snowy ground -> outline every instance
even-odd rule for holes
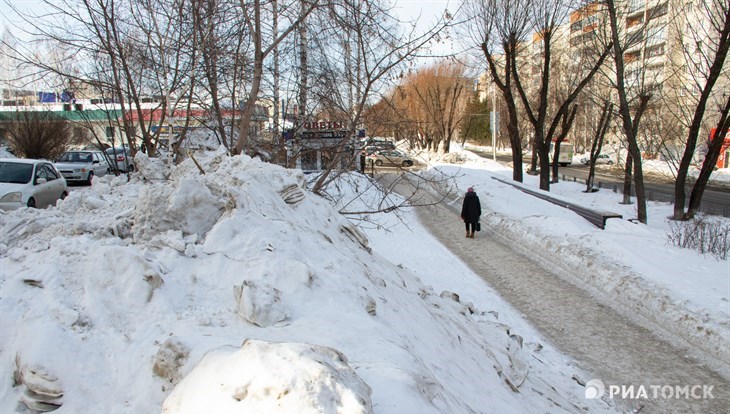
[[[455,176],[452,191],[461,195],[469,185],[476,189],[488,211],[484,222],[512,240],[516,246],[525,246],[528,255],[542,251],[541,258],[546,265],[558,265],[563,271],[557,272],[572,278],[571,282],[582,286],[600,297],[609,298],[622,313],[680,346],[696,349],[695,355],[728,377],[730,369],[730,263],[688,250],[668,245],[667,233],[673,206],[667,203],[649,202],[649,225],[642,225],[627,221],[636,217],[635,205],[621,205],[621,196],[608,190],[585,194],[585,185],[569,182],[563,182],[551,185],[551,193],[559,198],[587,207],[619,213],[624,219],[609,219],[605,230],[598,229],[574,213],[555,205],[544,203],[492,177],[511,181],[512,170],[465,151],[447,155],[445,160],[431,159],[431,174],[435,176]],[[525,175],[525,187],[538,189],[538,177]],[[729,223],[729,219],[715,218]]]
[[[228,157],[220,153],[199,157],[207,174],[201,175],[189,160],[172,172],[141,154],[136,159],[139,170],[128,183],[125,177],[96,177],[93,187],[76,189],[55,209],[0,212],[0,412],[26,412],[25,406],[67,412],[149,413],[234,412],[344,413],[611,412],[611,404],[599,399],[585,399],[585,389],[572,379],[573,375],[585,377],[571,362],[540,341],[539,334],[426,232],[395,261],[384,258],[401,247],[402,232],[419,231],[415,222],[409,230],[394,220],[389,231],[370,229],[366,235],[321,198],[302,190],[305,179],[301,172],[284,169],[244,157]],[[366,179],[354,177],[339,188],[351,200],[356,192],[375,201],[378,197]],[[479,304],[459,299],[479,292]],[[393,216],[377,216],[372,222],[390,223]]]
[[[57,412],[207,412],[477,413],[612,412],[611,401],[585,398],[585,390],[571,378],[585,375],[547,344],[540,343],[540,334],[422,228],[407,210],[399,222],[391,215],[372,215],[362,231],[338,213],[329,202],[302,190],[306,176],[242,156],[230,158],[218,153],[200,157],[205,176],[188,160],[172,172],[141,155],[137,162],[140,171],[128,183],[125,176],[96,178],[93,187],[76,190],[56,209],[0,213],[0,412],[22,412],[25,405],[46,409],[61,404]],[[456,176],[457,193],[474,184],[486,209],[485,224],[498,227],[524,243],[541,244],[564,259],[565,266],[586,268],[597,291],[604,285],[620,300],[645,299],[648,310],[684,320],[678,328],[701,325],[707,334],[703,344],[728,348],[728,264],[665,245],[661,206],[652,206],[649,227],[618,220],[602,232],[566,210],[536,201],[490,177],[509,173],[491,162],[472,159],[460,164],[435,164],[434,169]],[[375,202],[380,198],[365,178],[355,176],[340,185],[338,199]],[[565,182],[554,187],[554,192],[604,206],[609,193],[584,194]],[[621,213],[631,218],[630,206]]]

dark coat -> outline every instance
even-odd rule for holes
[[[461,213],[461,217],[465,222],[470,223],[474,223],[478,222],[481,214],[481,207],[479,198],[475,192],[467,192],[464,199]]]

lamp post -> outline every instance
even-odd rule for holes
[[[497,121],[496,102],[496,88],[492,79],[492,115],[490,121],[492,133],[492,150],[493,160],[496,161],[496,144],[497,124],[496,126]]]

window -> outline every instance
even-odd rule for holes
[[[46,178],[47,181],[52,181],[58,179],[59,177],[53,167],[49,164],[43,163],[44,164],[39,164],[37,177],[41,177]]]
[[[112,138],[114,135],[114,127],[112,126],[107,126],[106,129],[106,137],[108,138]]]
[[[639,60],[640,56],[640,51],[636,51],[634,52],[626,53],[624,56],[625,63],[630,63]]]
[[[664,55],[664,44],[663,44],[651,47],[646,50],[646,57],[649,58],[660,56]]]
[[[650,42],[657,43],[662,42],[666,40],[666,32],[665,27],[661,26],[657,26],[655,27],[649,27],[647,34],[647,41]]]
[[[571,33],[573,33],[581,30],[582,28],[582,21],[580,20],[571,24],[571,30],[570,28]]]
[[[626,24],[627,28],[630,28],[643,23],[644,19],[643,15],[639,15],[631,18],[627,18],[627,22]]]
[[[668,2],[663,4],[655,7],[647,11],[647,20],[649,20],[657,18],[666,14],[667,14],[668,10]]]
[[[630,0],[629,3],[629,8],[628,12],[631,13],[641,10],[643,10],[645,6],[645,4],[644,0]]]
[[[627,36],[627,44],[629,47],[637,44],[643,41],[644,39],[644,31],[642,30],[638,30],[638,31],[631,33],[627,33],[626,38]]]
[[[308,171],[317,170],[317,151],[313,150],[306,150],[301,153],[301,166],[302,170]]]

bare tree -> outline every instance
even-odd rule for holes
[[[396,99],[391,101],[396,113],[408,124],[419,126],[423,140],[419,145],[427,149],[434,151],[442,150],[448,153],[452,141],[461,125],[466,113],[465,108],[469,98],[465,92],[472,81],[466,74],[466,69],[462,64],[446,61],[442,61],[433,65],[421,69],[406,76],[398,87]]]
[[[636,44],[639,39],[637,34],[626,36],[619,24],[619,19],[624,16],[624,10],[617,8],[615,0],[606,0],[606,9],[613,45],[615,69],[615,84],[619,103],[618,108],[619,117],[622,122],[622,128],[628,144],[628,152],[626,166],[626,178],[625,183],[631,182],[631,175],[636,188],[637,208],[637,217],[640,223],[647,223],[647,216],[646,195],[644,181],[641,150],[638,139],[640,120],[646,109],[653,94],[652,89],[643,83],[637,84],[631,79],[627,80],[626,59],[624,55],[628,49]],[[632,113],[630,97],[635,96],[635,112]],[[624,192],[625,197],[629,197],[630,193],[625,187]],[[628,89],[630,85],[634,85],[633,90]],[[627,55],[628,58],[633,59],[633,55]]]
[[[513,171],[513,180],[523,182],[522,151],[522,141],[520,133],[517,103],[514,88],[514,74],[516,70],[512,67],[517,60],[520,45],[529,33],[529,21],[528,17],[529,3],[523,0],[515,1],[489,0],[470,0],[467,4],[467,12],[472,17],[469,27],[487,62],[489,73],[493,83],[501,92],[508,116],[507,129],[512,151]]]
[[[539,36],[541,60],[538,85],[532,96],[528,96],[528,92],[517,68],[518,63],[516,53],[509,56],[513,63],[511,66],[517,90],[532,126],[534,145],[537,151],[540,165],[540,188],[548,191],[550,187],[550,143],[554,141],[562,141],[567,134],[575,117],[576,108],[570,109],[582,90],[591,80],[599,70],[610,53],[610,44],[600,49],[597,56],[583,56],[593,61],[582,62],[581,70],[576,70],[571,78],[562,80],[552,74],[555,57],[566,50],[560,49],[562,22],[566,20],[569,10],[563,1],[543,0],[532,4],[530,17],[531,27]],[[551,83],[562,82],[564,86],[570,85],[561,102],[557,100],[555,90],[551,88]],[[553,162],[557,165],[560,146],[556,144]],[[555,107],[551,108],[550,101],[554,102]],[[567,45],[567,41],[561,41]]]
[[[245,23],[252,39],[253,47],[253,73],[247,99],[246,98],[238,128],[238,141],[231,151],[235,154],[241,153],[247,145],[251,146],[249,132],[264,75],[264,61],[277,45],[299,26],[314,9],[319,6],[318,2],[312,2],[302,8],[296,18],[292,18],[289,26],[280,32],[277,30],[278,36],[267,42],[268,36],[272,31],[271,26],[265,24],[264,16],[266,4],[262,4],[261,0],[254,0],[249,4],[245,0],[241,0],[240,4],[241,10],[245,18]]]
[[[310,67],[318,82],[309,89],[319,109],[308,109],[314,112],[336,113],[347,119],[347,137],[332,148],[324,170],[313,185],[313,191],[320,192],[342,172],[341,165],[353,165],[355,157],[351,142],[362,122],[363,111],[379,90],[384,89],[391,81],[403,64],[447,26],[450,19],[446,16],[425,33],[401,33],[397,27],[397,21],[390,15],[387,6],[378,2],[354,0],[332,5],[326,23],[318,26],[327,29],[327,33],[321,33],[312,44],[312,52],[317,51],[318,65]]]
[[[689,38],[681,42],[687,46],[684,50],[685,59],[695,67],[692,72],[695,84],[692,90],[698,92],[699,96],[696,102],[689,126],[685,149],[679,164],[675,186],[675,199],[673,218],[677,220],[685,220],[693,218],[697,212],[710,175],[717,161],[728,127],[727,123],[730,100],[726,88],[722,97],[715,95],[718,117],[715,125],[717,133],[713,139],[707,143],[707,150],[699,176],[691,190],[690,201],[685,212],[686,199],[685,190],[690,165],[694,156],[703,122],[708,116],[707,107],[713,100],[713,92],[717,85],[727,88],[730,84],[725,63],[730,47],[730,4],[724,0],[703,0],[692,6],[696,9],[690,11],[691,21],[704,23],[695,25],[695,31],[679,31]]]

